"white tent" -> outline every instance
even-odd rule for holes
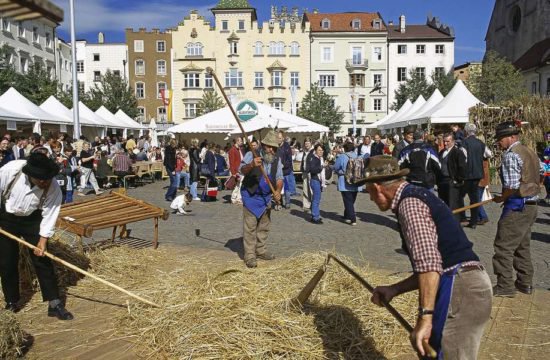
[[[413,113],[415,112],[423,106],[426,102],[426,101],[422,95],[419,95],[419,96],[412,106],[407,110],[397,115],[380,126],[377,128],[386,130],[393,129],[397,128],[396,123],[397,123],[403,119],[407,118],[408,115]]]
[[[128,116],[125,112],[120,109],[113,115],[123,123],[123,124],[127,124],[129,129],[135,129],[140,130],[140,134],[144,129],[147,129],[147,127],[142,125]]]
[[[81,102],[79,102],[79,108],[78,106],[79,112],[79,118],[82,124],[87,123],[85,124],[89,124],[93,126],[100,127],[104,128],[104,127],[108,126],[108,123],[102,118],[96,115],[94,112]],[[72,108],[70,111],[71,111],[72,114]]]
[[[403,114],[407,113],[410,108],[411,108],[413,104],[412,103],[408,98],[406,101],[396,113],[390,118],[389,118],[384,122],[380,122],[377,126],[378,129],[382,129],[382,126],[392,120],[399,117]]]
[[[378,125],[388,121],[396,114],[396,111],[392,110],[386,115],[386,116],[379,120],[366,126],[367,129],[376,129]]]
[[[426,113],[443,100],[444,97],[438,89],[435,90],[430,97],[424,104],[422,107],[415,112],[410,113],[399,121],[396,125],[396,127],[403,127],[408,125],[413,124],[413,119],[422,118],[423,114]]]
[[[120,112],[126,116],[118,116],[112,113],[105,107],[101,106],[96,112],[96,114],[103,118],[108,120],[113,123],[117,124],[119,127],[123,127],[126,129],[136,130],[140,129],[144,129],[145,127],[141,125],[137,122],[128,117],[122,110],[118,110],[117,114]]]
[[[453,88],[444,99],[431,109],[415,119],[411,119],[413,123],[418,124],[428,123],[435,124],[466,123],[469,121],[469,109],[474,106],[481,103],[465,86],[461,80],[458,80]]]
[[[26,118],[22,119],[19,114],[16,113],[6,109],[2,107],[0,107],[0,119],[3,119],[19,121],[31,120]]]
[[[9,113],[12,113],[16,115],[18,119],[23,120],[41,121],[42,124],[47,123],[60,124],[69,122],[54,115],[46,112],[26,98],[13,88],[9,88],[0,98],[0,108],[9,109]]]

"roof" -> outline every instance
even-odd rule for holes
[[[407,24],[405,28],[405,32],[401,34],[399,25],[392,25],[388,26],[388,40],[415,39],[445,39],[450,40],[454,39],[454,37],[443,32],[428,25],[409,25]]]
[[[514,64],[518,69],[523,70],[527,70],[543,65],[550,63],[550,37],[535,44],[524,53],[519,59],[514,62]]]
[[[215,9],[243,9],[252,8],[247,0],[220,0],[218,4],[213,8]]]
[[[465,68],[467,68],[471,66],[482,66],[482,62],[466,62],[466,63],[454,66],[454,70],[459,70]]]
[[[382,18],[378,12],[373,13],[359,12],[355,13],[351,12],[345,13],[306,13],[305,16],[309,20],[312,32],[367,32],[378,31],[382,32],[387,30]],[[352,22],[356,19],[361,20],[361,25],[359,29],[353,29]],[[330,26],[329,29],[322,29],[322,21],[327,18],[330,22]],[[380,29],[375,29],[373,26],[373,21],[378,18],[381,22]]]

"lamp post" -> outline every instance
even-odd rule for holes
[[[356,132],[357,104],[357,98],[358,94],[354,86],[353,88],[351,88],[349,93],[350,97],[351,110],[352,120],[353,136],[356,136]]]
[[[125,70],[126,68],[127,60],[125,59],[122,60],[123,66],[123,70],[124,80],[126,80],[126,70]]]
[[[76,49],[75,21],[74,8],[74,0],[70,0],[70,27],[71,41],[72,61],[73,65],[72,70],[73,104],[73,120],[74,124],[73,135],[74,139],[79,140],[81,133],[79,117],[79,101],[77,72]]]

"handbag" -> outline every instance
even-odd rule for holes
[[[237,181],[236,176],[233,175],[229,177],[224,184],[224,188],[227,190],[234,190]]]
[[[207,181],[205,185],[205,187],[201,197],[201,201],[206,202],[215,201],[217,200],[218,190],[218,185],[216,181]]]
[[[493,197],[489,190],[489,187],[487,186],[485,186],[482,196],[481,201],[485,201],[493,199]]]
[[[212,174],[208,165],[209,164],[203,163],[200,166],[200,174],[203,176],[211,176]]]

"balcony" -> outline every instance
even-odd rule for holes
[[[347,59],[346,62],[346,68],[351,74],[355,71],[363,71],[367,69],[368,69],[368,60],[364,59],[365,60],[353,58],[355,59]]]

